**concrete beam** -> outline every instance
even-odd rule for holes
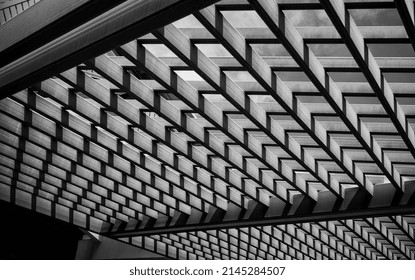
[[[197,1],[181,0],[155,1],[144,0],[140,1],[130,1],[124,2],[108,12],[94,18],[83,25],[67,33],[0,69],[1,80],[0,85],[1,99],[25,88],[36,82],[43,80],[78,64],[89,58],[101,54],[147,33],[153,29],[162,26],[187,15],[216,1]]]
[[[408,37],[407,32],[403,26],[359,26],[359,29],[365,39],[368,43],[379,43],[408,42]],[[304,27],[296,27],[296,29],[307,44],[317,43],[324,44],[341,44],[342,40],[335,27],[331,26]],[[268,28],[255,27],[257,28],[235,28],[248,42],[257,44],[262,43],[279,43],[279,41]],[[213,35],[204,28],[193,27],[189,28],[179,28],[179,30],[195,43],[216,43],[217,41]],[[156,43],[157,39],[151,34],[146,34],[138,40],[148,43]]]
[[[415,186],[414,182],[406,182],[404,193],[397,192],[395,188],[389,184],[378,185],[374,190],[373,196],[369,197],[360,191],[355,189],[345,190],[345,199],[341,202],[337,201],[333,195],[326,191],[319,193],[319,198],[316,203],[308,204],[305,199],[298,196],[293,205],[287,205],[281,204],[281,201],[276,202],[280,211],[275,211],[276,207],[270,208],[268,212],[260,218],[251,219],[224,220],[216,222],[208,222],[206,223],[201,220],[193,224],[178,225],[166,227],[154,228],[140,231],[111,234],[110,236],[114,238],[140,236],[147,236],[157,234],[163,234],[180,232],[197,231],[216,229],[237,228],[264,226],[270,225],[274,226],[278,225],[294,223],[304,223],[326,221],[351,219],[412,214],[415,213]]]
[[[1,26],[0,31],[0,36],[2,39],[0,42],[0,67],[4,66],[53,40],[77,27],[125,1],[125,0],[110,1],[80,0],[43,0],[17,17]]]

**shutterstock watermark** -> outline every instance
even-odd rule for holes
[[[179,276],[177,275],[186,276],[197,276],[214,275],[214,270],[212,269],[201,269],[195,268],[193,269],[185,267],[183,268],[151,268],[153,267],[141,268],[135,267],[131,269],[130,270],[130,274],[131,276],[135,275],[140,276]]]

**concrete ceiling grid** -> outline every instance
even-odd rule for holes
[[[160,25],[156,24],[161,12],[170,14],[189,1],[164,1],[162,5],[126,1],[108,6],[109,11],[84,20],[89,27],[110,15],[117,32],[104,28],[77,50],[70,49],[69,34],[79,41],[95,29],[74,25],[72,33],[41,37],[50,42],[35,49],[22,50],[23,57],[2,66],[0,113],[0,199],[69,222],[82,228],[171,258],[188,259],[415,259],[415,210],[413,104],[415,89],[413,81],[395,82],[389,79],[388,73],[414,73],[414,57],[377,57],[370,46],[386,44],[407,44],[415,49],[413,1],[359,1],[225,0],[221,1],[205,1],[167,19]],[[377,9],[395,11],[402,24],[398,26],[359,26],[355,11],[371,14]],[[292,17],[293,13],[318,13],[325,26],[301,26]],[[341,46],[348,55],[321,54],[318,45]],[[53,63],[39,67],[36,75],[27,67],[46,55]],[[148,15],[139,20],[130,13],[125,22],[120,19],[131,7]],[[55,45],[65,51],[61,56],[48,50]],[[348,80],[349,72],[362,74],[358,81]],[[252,27],[244,26],[243,20],[255,20]],[[274,54],[277,47],[284,50],[282,54]],[[304,75],[297,81],[294,73]],[[191,13],[188,18],[173,22]],[[334,73],[343,74],[340,80]]]

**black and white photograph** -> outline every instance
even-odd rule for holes
[[[0,209],[1,229],[0,260],[113,260],[135,261],[200,260],[274,260],[270,262],[253,262],[251,267],[225,261],[212,270],[217,278],[255,275],[280,278],[301,267],[301,262],[275,262],[294,260],[337,260],[324,265],[346,260],[415,260],[415,12],[412,0],[115,0],[0,0]],[[152,269],[136,266],[125,270],[133,277],[152,275]],[[209,262],[199,262],[198,271],[188,275],[209,275]]]

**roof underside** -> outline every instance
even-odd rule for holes
[[[27,9],[39,2],[41,0],[3,0],[1,1],[0,2],[0,25],[4,24],[5,23],[26,10]]]
[[[413,1],[309,1],[227,0],[206,2],[161,20],[160,12],[174,7],[153,7],[146,19],[129,29],[109,19],[124,35],[95,32],[94,43],[80,39],[90,30],[87,22],[73,33],[84,45],[75,52],[65,34],[55,34],[56,40],[43,35],[42,40],[50,40],[49,48],[30,49],[25,43],[18,46],[22,56],[1,68],[0,103],[0,199],[74,224],[84,229],[123,241],[172,258],[197,259],[415,259],[415,37]],[[53,52],[51,46],[61,47],[62,42],[69,42],[61,58],[54,54],[39,67],[36,59]],[[133,1],[119,1],[117,13],[109,11],[109,15],[122,14]],[[5,27],[24,16],[24,12],[1,27]],[[123,20],[137,19],[137,15],[129,14]]]

